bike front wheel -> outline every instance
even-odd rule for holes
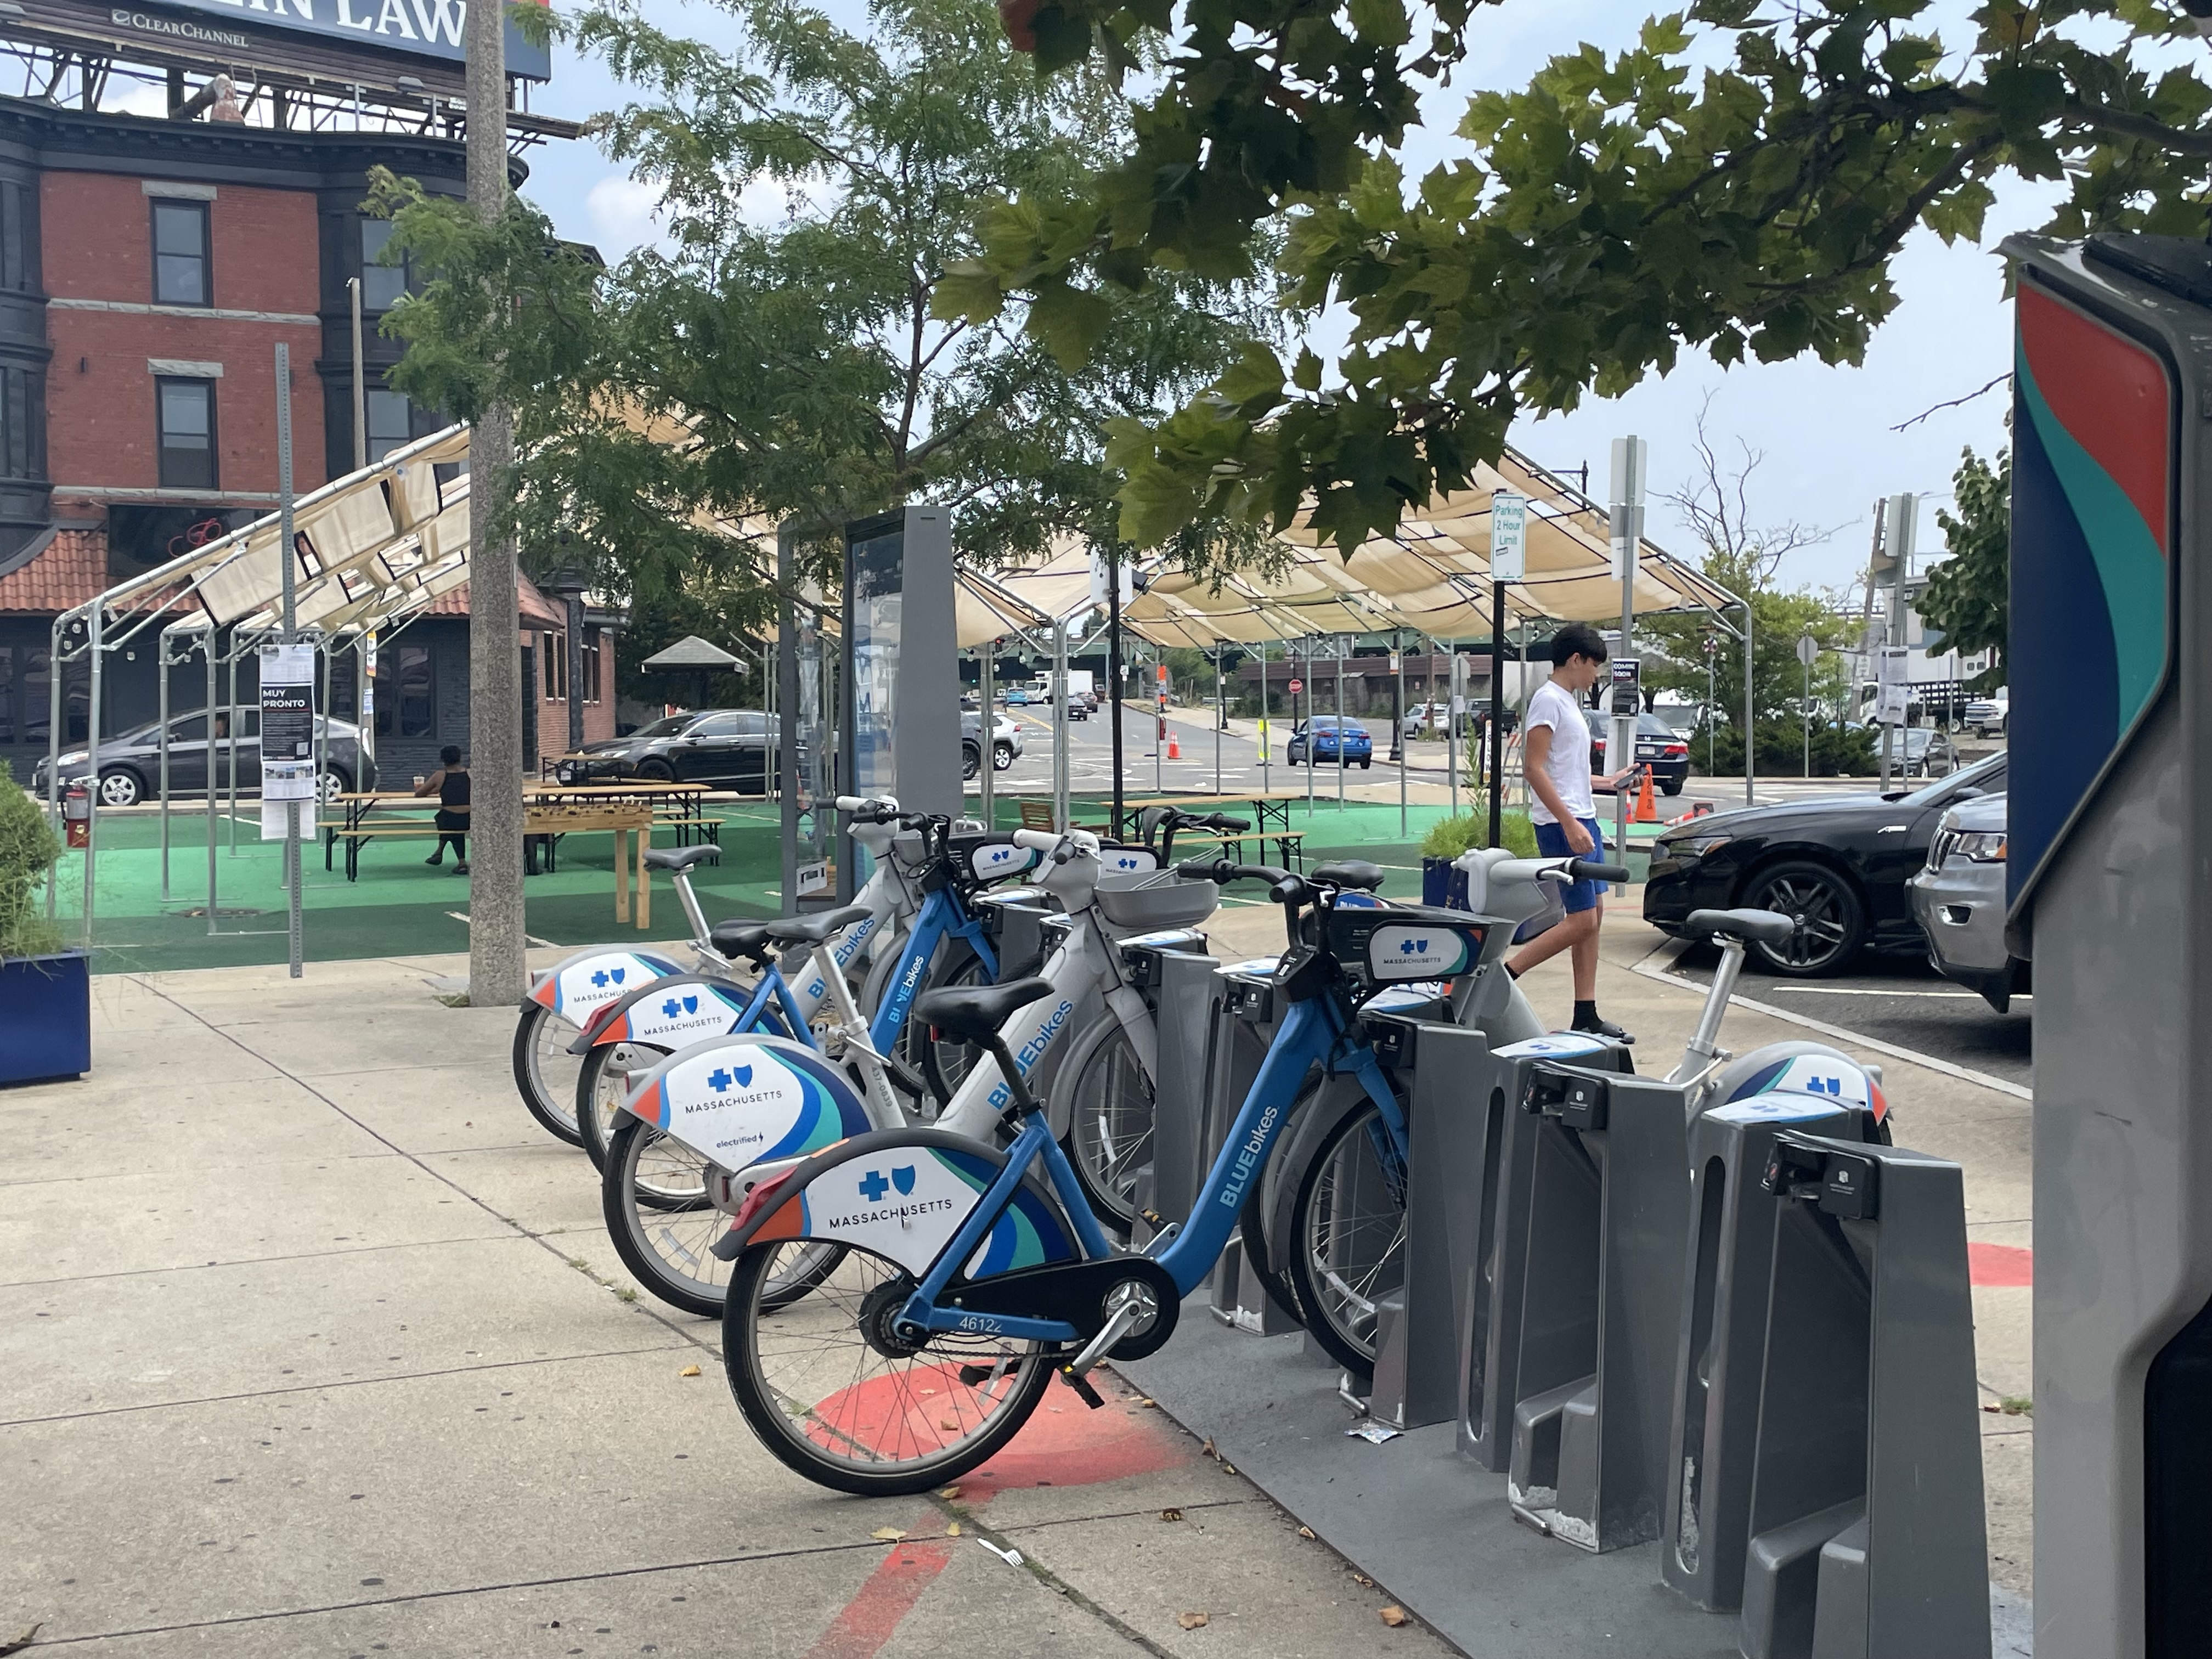
[[[831,1489],[862,1496],[893,1496],[929,1491],[981,1465],[1009,1443],[1034,1411],[1052,1376],[1053,1357],[1042,1344],[992,1336],[937,1334],[918,1346],[896,1335],[890,1325],[916,1285],[904,1267],[870,1252],[852,1248],[805,1303],[779,1309],[770,1303],[791,1243],[752,1246],[739,1257],[723,1311],[723,1352],[732,1391],[752,1429],[770,1453],[794,1472]]]
[[[1368,1103],[1351,1114],[1325,1137],[1313,1161],[1303,1173],[1292,1214],[1292,1248],[1287,1267],[1305,1327],[1334,1361],[1354,1372],[1371,1372],[1376,1351],[1379,1304],[1401,1291],[1404,1279],[1406,1227],[1405,1173],[1375,1105]]]
[[[653,1296],[685,1312],[708,1317],[721,1311],[730,1278],[730,1267],[712,1254],[713,1247],[728,1230],[730,1218],[708,1200],[704,1185],[709,1161],[643,1119],[623,1112],[609,1143],[603,1182],[603,1210],[611,1241],[626,1269]],[[782,1306],[805,1297],[835,1269],[844,1247],[824,1243],[798,1247],[785,1252],[766,1294],[772,1306]]]
[[[514,1078],[525,1106],[537,1122],[556,1138],[574,1146],[584,1145],[573,1109],[580,1060],[567,1051],[577,1034],[577,1026],[534,1001],[524,1006],[514,1039],[512,1057]]]
[[[1094,1213],[1104,1226],[1126,1237],[1139,1212],[1141,1187],[1153,1164],[1156,1092],[1121,1023],[1109,1013],[1101,1036],[1079,1039],[1062,1085],[1071,1109],[1065,1148]]]
[[[620,1119],[622,1107],[638,1077],[666,1058],[666,1051],[639,1043],[618,1042],[597,1045],[584,1056],[574,1088],[574,1113],[581,1146],[596,1170],[605,1172],[611,1135]]]

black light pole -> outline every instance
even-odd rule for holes
[[[1504,661],[1505,583],[1493,578],[1491,726],[1488,763],[1490,799],[1489,845],[1494,848],[1502,844],[1503,671]]]
[[[1109,544],[1107,555],[1109,625],[1108,641],[1108,672],[1111,712],[1112,809],[1109,822],[1110,832],[1118,836],[1121,829],[1123,808],[1123,713],[1121,645],[1121,610],[1119,599],[1118,557],[1116,547]]]

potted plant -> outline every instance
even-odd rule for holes
[[[1470,848],[1489,845],[1487,807],[1479,803],[1475,810],[1441,819],[1431,828],[1421,842],[1424,903],[1462,908],[1467,907],[1467,885],[1464,873],[1453,869],[1454,861]],[[1501,817],[1501,842],[1518,857],[1534,858],[1537,854],[1533,828],[1524,811],[1506,811]]]
[[[37,896],[60,856],[61,845],[30,795],[15,783],[4,761],[0,763],[0,1085],[79,1076],[90,1068],[88,964],[84,952],[61,951],[59,931],[40,913]]]

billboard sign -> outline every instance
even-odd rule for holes
[[[256,46],[280,37],[296,46],[320,43],[350,52],[363,49],[450,65],[457,70],[463,64],[466,0],[159,0],[159,3],[97,6],[100,16],[113,30],[226,66],[253,64]],[[550,79],[550,50],[526,41],[510,21],[506,27],[506,66],[508,76],[538,81]],[[25,8],[27,21],[58,9],[49,4]]]

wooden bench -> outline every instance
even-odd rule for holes
[[[1177,832],[1173,849],[1176,859],[1202,855],[1202,851],[1191,850],[1200,840],[1221,848],[1224,852],[1248,843],[1258,843],[1257,850],[1264,858],[1270,842],[1276,845],[1281,866],[1296,872],[1303,869],[1303,840],[1306,832],[1301,830],[1276,830],[1231,833],[1188,827]]]
[[[1024,799],[1018,802],[1020,817],[1019,827],[1025,830],[1056,832],[1051,803]],[[1087,830],[1103,835],[1109,827],[1102,823],[1091,824],[1072,823],[1070,828]]]

